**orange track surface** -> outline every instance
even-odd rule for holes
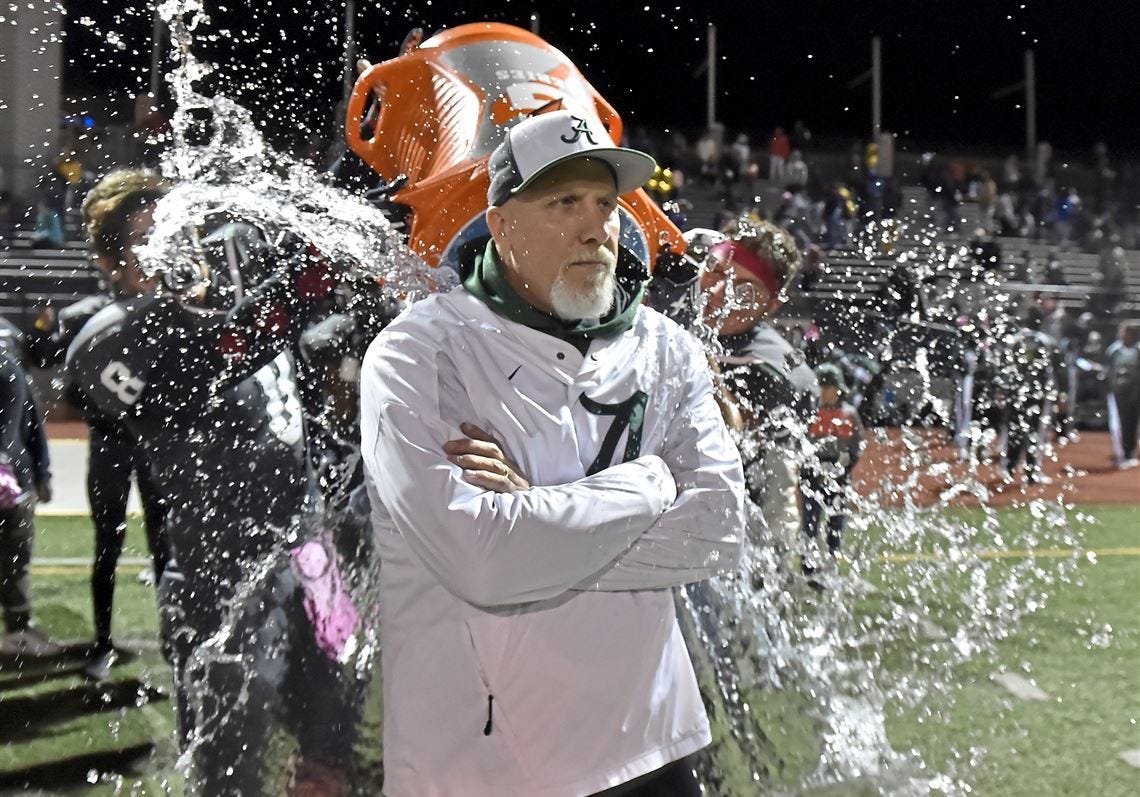
[[[1054,481],[1047,485],[1025,486],[1020,474],[1013,484],[1003,484],[1001,468],[995,463],[979,465],[975,476],[992,491],[991,505],[1003,506],[1038,498],[1053,500],[1060,496],[1073,503],[1140,504],[1140,469],[1120,471],[1113,466],[1108,432],[1087,432],[1080,433],[1080,438],[1056,449],[1055,461],[1045,462],[1045,474]],[[937,475],[930,475],[931,465],[921,468],[927,472],[919,481],[914,500],[919,506],[930,506],[939,503],[941,493],[968,476],[972,466],[957,460],[957,453],[943,430],[921,430],[919,434],[931,463],[946,463],[945,470]],[[862,494],[881,489],[884,477],[896,485],[905,481],[901,453],[904,449],[898,429],[888,429],[888,443],[870,442],[854,474],[854,485]],[[54,421],[47,424],[49,439],[84,439],[88,435],[82,421]],[[959,505],[978,504],[972,496],[963,496],[952,501]],[[886,503],[896,505],[901,504],[901,497]]]
[[[918,433],[923,443],[922,451],[930,460],[919,468],[924,473],[911,491],[913,499],[919,507],[939,504],[941,493],[969,479],[977,479],[991,491],[990,505],[1006,506],[1034,499],[1056,500],[1059,496],[1069,503],[1089,503],[1140,504],[1140,469],[1119,470],[1113,465],[1110,440],[1107,432],[1081,432],[1078,440],[1056,447],[1053,461],[1045,461],[1044,473],[1053,483],[1026,486],[1019,469],[1012,485],[1003,481],[1003,470],[997,462],[975,465],[958,461],[958,453],[943,430],[922,430]],[[897,429],[886,430],[888,443],[870,442],[854,474],[854,485],[861,494],[883,490],[883,479],[895,485],[905,482],[903,453],[905,449]],[[979,501],[970,494],[951,500],[954,505],[977,505]],[[901,497],[895,496],[894,500],[885,501],[889,506],[902,504]]]

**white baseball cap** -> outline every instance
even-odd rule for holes
[[[607,163],[613,171],[619,196],[634,190],[645,184],[654,173],[657,165],[654,159],[645,152],[616,146],[606,130],[590,120],[566,110],[544,112],[524,119],[508,130],[504,139],[492,153],[488,161],[490,184],[487,194],[489,206],[499,206],[524,189],[552,167],[574,158],[589,157]]]

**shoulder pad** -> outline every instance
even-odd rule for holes
[[[111,303],[111,299],[104,295],[92,295],[79,300],[71,304],[59,311],[58,318],[60,328],[65,336],[78,331],[86,322],[92,318],[102,309]]]
[[[68,380],[88,397],[98,409],[115,418],[130,414],[145,389],[150,365],[150,348],[134,322],[143,317],[159,300],[154,297],[136,297],[107,305],[86,323],[68,349],[65,368]]]

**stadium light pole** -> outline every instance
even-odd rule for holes
[[[713,130],[716,120],[716,25],[709,22],[707,41],[708,46],[707,65],[707,125],[709,130]]]
[[[1026,132],[1027,163],[1033,164],[1036,158],[1037,141],[1036,118],[1036,89],[1034,51],[1029,49],[1025,53]]]
[[[153,13],[152,41],[150,80],[150,94],[157,101],[159,90],[161,61],[162,57],[163,22],[156,7]]]
[[[355,27],[356,5],[355,0],[345,0],[345,17],[344,26],[345,30],[344,47],[344,62],[342,95],[346,100],[351,93],[355,80]]]
[[[1024,79],[1000,88],[991,94],[991,99],[998,100],[1024,90],[1025,122],[1026,161],[1031,169],[1037,158],[1036,91],[1035,63],[1033,50],[1026,50],[1024,56]]]
[[[882,126],[882,80],[881,57],[881,39],[877,36],[873,36],[871,44],[872,54],[872,141],[878,142]]]

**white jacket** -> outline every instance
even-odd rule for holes
[[[708,722],[676,617],[670,588],[734,568],[739,554],[744,491],[740,460],[714,401],[706,360],[696,341],[652,309],[639,308],[631,331],[593,341],[586,356],[556,337],[507,320],[461,288],[421,301],[394,321],[372,344],[363,363],[361,393],[362,446],[380,562],[385,792],[390,797],[575,797],[617,785],[698,750],[710,741]],[[528,491],[499,494],[467,484],[441,450],[466,420],[497,436],[534,486]],[[586,476],[617,416],[588,411],[580,398],[606,405],[637,404],[637,390],[646,394],[639,455],[622,462],[637,413],[619,423],[612,465]]]

